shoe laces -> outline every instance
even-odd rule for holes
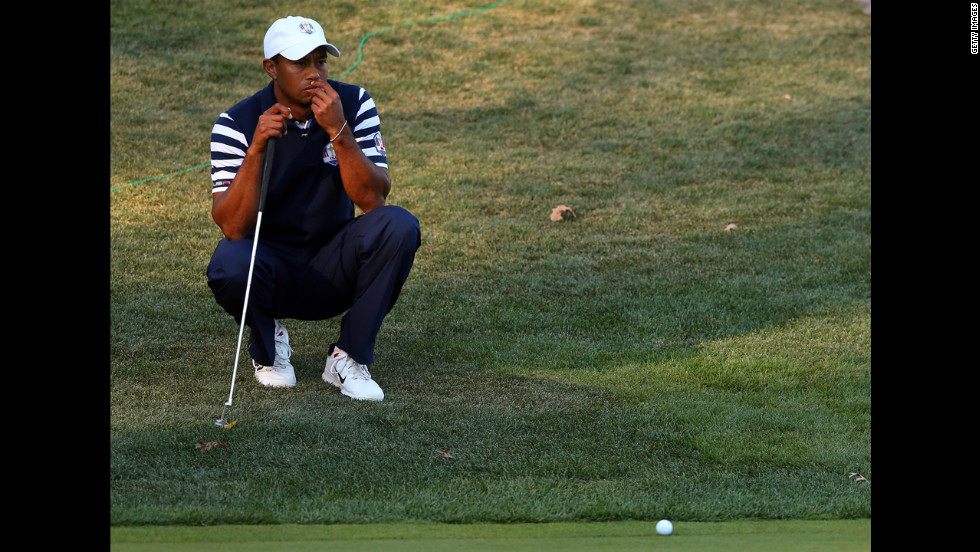
[[[276,357],[273,364],[277,366],[283,365],[289,362],[289,359],[293,351],[289,344],[277,341],[275,346],[276,352]]]
[[[340,365],[336,370],[338,374],[344,374],[346,371],[345,379],[350,378],[364,380],[371,380],[372,378],[367,366],[359,363],[348,355],[344,355],[346,356],[341,360]]]

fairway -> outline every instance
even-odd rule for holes
[[[871,20],[854,0],[412,0],[283,2],[111,0],[110,244],[109,521],[113,550],[753,550],[868,550],[872,509]],[[383,402],[352,401],[322,379],[328,347],[339,335],[341,320],[281,320],[289,333],[297,385],[285,390],[258,385],[247,353],[234,366],[239,326],[216,302],[204,273],[222,233],[211,217],[210,137],[217,116],[270,82],[262,67],[262,39],[270,23],[288,13],[319,18],[342,57],[330,59],[330,75],[365,89],[376,102],[392,183],[387,201],[417,216],[423,237],[411,273],[378,336],[371,374],[385,392]],[[674,522],[674,535],[657,536],[653,525],[662,518]],[[224,430],[213,423],[220,415],[236,425]],[[232,383],[235,403],[223,413]]]
[[[468,551],[609,552],[658,551],[715,552],[738,551],[767,552],[855,552],[871,550],[871,520],[843,521],[752,521],[705,523],[679,523],[670,537],[657,535],[652,522],[570,523],[501,525],[495,524],[451,525],[429,524],[397,524],[314,526],[226,526],[210,528],[191,527],[117,528],[112,531],[112,549],[116,552],[261,552],[332,550],[337,551],[435,552]]]

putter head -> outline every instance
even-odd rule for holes
[[[228,406],[230,406],[230,399],[225,404],[222,409],[221,417],[215,421],[215,425],[219,427],[224,427],[228,425],[228,421],[225,421],[225,416]]]

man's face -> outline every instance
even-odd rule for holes
[[[310,85],[313,81],[320,80],[324,81],[328,78],[327,51],[326,46],[321,46],[299,60],[290,60],[278,55],[276,62],[270,62],[266,63],[266,69],[276,81],[279,91],[283,96],[280,100],[293,106],[306,107],[311,105],[314,88]]]

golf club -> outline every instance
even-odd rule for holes
[[[276,138],[269,138],[264,160],[258,209],[250,262],[240,326],[229,395],[227,400],[222,409],[221,417],[215,421],[215,425],[224,428],[230,428],[234,423],[230,423],[225,420],[226,411],[232,404],[236,378],[240,355],[243,334],[245,323],[256,253],[264,207],[271,172],[272,160],[277,140]]]

